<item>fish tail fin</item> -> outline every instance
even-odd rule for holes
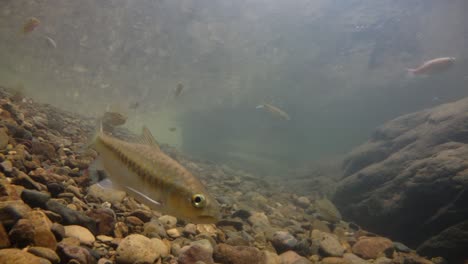
[[[408,68],[407,67],[406,72],[408,77],[414,77],[415,75],[416,69]]]

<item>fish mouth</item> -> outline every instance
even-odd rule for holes
[[[200,216],[199,216],[195,219],[193,219],[193,222],[199,224],[213,224],[218,222],[219,220],[220,222],[220,218],[215,216],[209,215],[202,215]]]

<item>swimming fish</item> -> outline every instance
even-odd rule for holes
[[[177,128],[175,127],[171,127],[170,126],[169,131],[173,132],[177,130]]]
[[[98,161],[112,182],[132,196],[154,209],[194,223],[216,223],[220,218],[220,207],[216,200],[210,195],[200,181],[196,178],[184,167],[161,151],[157,143],[148,129],[144,127],[141,139],[136,143],[127,142],[105,134],[100,126],[99,131],[95,136],[90,146],[99,153]]]
[[[56,43],[51,37],[45,36],[44,37],[49,46],[53,48],[57,48],[57,44]]]
[[[26,34],[32,31],[40,25],[40,20],[34,17],[30,17],[25,23],[23,27],[23,33]]]
[[[256,109],[260,109],[262,108],[273,114],[278,116],[286,120],[290,120],[290,117],[286,112],[279,108],[270,104],[265,103],[257,106]]]
[[[443,72],[452,67],[454,64],[456,60],[454,57],[441,57],[424,62],[424,63],[416,68],[412,68],[408,69],[407,70],[410,75],[430,75],[438,73]]]
[[[135,109],[134,110],[138,108],[140,106],[140,102],[136,101],[134,102],[129,104],[129,108],[131,109]]]
[[[174,91],[174,96],[177,97],[181,94],[184,88],[184,85],[182,83],[178,83]]]

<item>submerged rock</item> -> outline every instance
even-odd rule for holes
[[[382,235],[390,236],[412,247],[417,247],[425,241],[446,229],[459,223],[467,218],[468,202],[468,162],[468,133],[466,129],[468,121],[468,97],[461,100],[399,117],[386,123],[377,129],[369,141],[353,150],[344,162],[344,177],[340,182],[333,200],[346,218],[350,219]],[[449,248],[444,253],[444,246],[437,250],[425,252],[430,256],[441,254],[448,257],[452,254]],[[448,242],[452,239],[454,244],[459,242],[457,236],[450,237],[445,236],[444,240]],[[460,254],[460,261],[468,258],[468,251]]]

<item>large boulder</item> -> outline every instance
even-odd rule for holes
[[[388,122],[376,130],[369,141],[353,150],[344,161],[344,177],[340,180],[333,200],[346,219],[351,219],[371,230],[403,242],[413,247],[422,245],[432,237],[437,237],[439,233],[466,220],[468,216],[468,146],[468,98],[403,116]],[[453,251],[444,250],[445,246],[440,248],[433,248],[440,244],[431,242],[431,250],[423,250],[426,255],[441,254],[453,259]],[[462,251],[456,258],[468,258],[468,251]],[[419,248],[427,249],[427,245]]]

